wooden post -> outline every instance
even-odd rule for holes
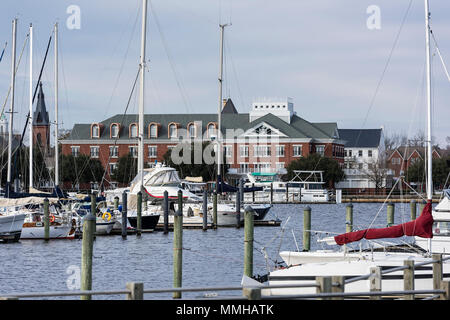
[[[287,183],[286,184],[286,201],[288,204],[289,200],[289,187]]]
[[[235,203],[236,211],[236,228],[240,228],[241,222],[241,204],[239,192],[237,192],[236,195]]]
[[[139,236],[141,235],[142,227],[142,193],[140,190],[137,194],[137,236]]]
[[[182,208],[183,204],[182,193],[180,189],[178,192],[178,201],[179,205],[178,212],[174,214],[174,223],[173,254],[173,288],[182,288],[182,251],[183,219],[183,210]],[[173,299],[181,299],[181,292],[173,292]]]
[[[253,276],[253,252],[254,230],[254,213],[253,209],[249,206],[245,207],[244,228],[244,275],[251,277]]]
[[[411,220],[415,220],[416,218],[416,202],[415,200],[411,200],[410,205],[410,212]]]
[[[168,191],[166,189],[164,192],[164,200],[163,204],[164,214],[164,234],[168,234],[168,229],[169,231],[168,225],[169,207]]]
[[[249,300],[260,300],[261,298],[261,288],[244,288],[243,291],[243,296],[244,296]]]
[[[208,209],[208,205],[207,192],[205,189],[203,192],[203,225],[202,227],[203,231],[207,231],[207,223]]]
[[[252,184],[252,190],[253,188],[252,193],[252,203],[255,203],[255,192],[254,188],[255,186],[253,182]]]
[[[394,225],[394,214],[395,210],[394,203],[388,203],[387,208],[387,225],[388,227]]]
[[[441,282],[443,278],[442,254],[433,254],[432,256],[432,260],[434,260],[438,262],[434,262],[432,266],[433,270],[433,289],[436,290],[440,289]]]
[[[381,267],[371,267],[370,269],[370,273],[371,275],[369,279],[370,283],[370,292],[380,292],[382,287],[382,280]],[[371,301],[372,300],[380,300],[382,296],[370,296]]]
[[[44,238],[47,242],[49,240],[50,236],[50,228],[49,209],[49,199],[47,198],[45,198],[43,203],[44,215]]]
[[[96,192],[92,192],[94,193],[91,193],[91,212],[95,219],[97,218],[97,211],[96,213],[97,208],[96,199],[97,196]],[[96,228],[96,224],[94,224],[94,240],[95,238]]]
[[[414,290],[414,261],[412,260],[405,260],[403,265],[409,267],[406,269],[404,269],[404,273],[403,278],[404,276],[404,289],[405,291]],[[414,300],[414,294],[406,294],[404,297],[405,300]]]
[[[450,281],[446,280],[447,281],[442,280],[444,281],[441,281],[440,288],[441,289],[445,291],[446,292],[440,295],[440,300],[450,300]]]
[[[301,185],[300,183],[299,190],[299,203],[301,203]]]
[[[217,193],[218,192],[214,191],[213,196],[213,228],[216,229],[217,229]]]
[[[126,289],[130,291],[126,296],[126,300],[143,300],[143,292],[144,286],[143,288],[143,283],[127,282],[126,285]]]
[[[318,285],[316,292],[317,294],[324,293],[331,293],[332,287],[332,281],[331,277],[316,277],[316,281]],[[319,300],[328,300],[331,298],[327,297],[329,298],[319,298]]]
[[[331,292],[334,293],[344,293],[345,291],[345,278],[342,276],[333,276],[331,277],[332,285]],[[331,299],[334,300],[342,300],[345,298],[343,297],[335,297]]]
[[[353,205],[354,204],[350,203],[346,206],[346,223],[345,221],[346,227],[346,232],[352,232],[353,228]]]
[[[118,210],[119,202],[119,197],[117,196],[115,197],[114,198],[114,210]]]
[[[83,224],[82,243],[81,279],[80,288],[82,291],[87,290],[92,290],[92,269],[93,247],[94,234],[95,230],[96,218],[91,212],[85,216]],[[81,300],[91,300],[91,295],[85,295],[81,296]]]
[[[127,237],[127,221],[128,223],[127,216],[127,193],[124,191],[122,194],[122,230],[121,234],[123,239],[126,239]]]
[[[303,251],[310,251],[310,245],[311,231],[310,233],[311,225],[311,209],[308,205],[304,210],[303,215]]]

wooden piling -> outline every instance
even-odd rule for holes
[[[270,186],[270,204],[273,204],[273,183],[271,183]]]
[[[163,204],[164,214],[163,219],[164,217],[164,234],[168,234],[169,230],[169,224],[168,220],[169,212],[169,207],[168,192],[166,189],[164,192],[164,200]]]
[[[370,269],[370,273],[371,275],[369,279],[370,283],[370,292],[381,292],[382,284],[382,280],[381,267],[371,267]],[[371,301],[372,300],[380,300],[382,296],[370,296]]]
[[[388,203],[387,206],[387,226],[389,227],[393,225],[394,225],[394,216],[395,210],[394,203]]]
[[[214,191],[213,196],[213,228],[216,229],[217,229],[217,193],[218,192]]]
[[[352,232],[353,228],[353,205],[354,204],[350,203],[346,206],[346,223],[345,221],[346,227],[346,232]]]
[[[50,236],[50,228],[49,209],[49,199],[47,198],[45,198],[43,203],[44,215],[44,238],[47,242],[49,240]]]
[[[240,224],[241,218],[241,201],[239,193],[240,192],[236,193],[235,205],[236,213],[236,228],[240,228],[241,222]]]
[[[127,214],[127,193],[124,191],[122,194],[122,227],[121,234],[123,239],[126,239],[127,237]]]
[[[440,289],[440,285],[443,278],[442,254],[433,254],[432,257],[433,260],[438,261],[433,263],[432,267],[433,273],[433,289],[436,290]]]
[[[420,203],[419,207],[419,211],[421,214],[426,204],[426,201],[424,200],[423,199]]]
[[[404,270],[404,276],[403,274],[404,282],[404,291],[407,291],[414,290],[415,286],[414,285],[414,260],[405,260],[403,265],[409,267],[405,269]],[[414,294],[406,294],[404,297],[405,300],[414,300]]]
[[[245,207],[244,228],[244,275],[251,277],[253,276],[253,252],[254,230],[254,213],[253,209],[249,206]]]
[[[410,214],[411,220],[415,220],[416,218],[416,202],[415,200],[411,200],[410,203]]]
[[[289,187],[287,183],[286,184],[286,201],[288,204],[289,200]]]
[[[137,236],[140,236],[142,231],[142,193],[140,190],[137,194]]]
[[[178,196],[178,201],[179,205],[178,212],[174,214],[174,227],[173,250],[173,288],[182,288],[182,240],[183,224],[182,193],[179,189]],[[173,299],[181,299],[181,292],[173,292]]]
[[[126,289],[130,291],[126,296],[126,300],[143,300],[143,295],[144,295],[143,291],[144,287],[143,288],[143,283],[127,282],[126,285]]]
[[[252,203],[255,203],[255,192],[254,188],[255,186],[253,182],[252,184],[252,190],[253,188],[252,193]]]
[[[316,291],[317,294],[324,293],[331,293],[332,289],[332,281],[331,277],[316,277],[317,286]],[[329,300],[330,298],[328,297],[326,298],[319,298],[319,300]]]
[[[80,288],[82,291],[87,290],[92,290],[92,281],[93,247],[93,243],[95,230],[96,218],[91,212],[85,216],[83,224],[82,244],[81,279]],[[91,300],[91,295],[82,295],[80,300]]]
[[[311,233],[310,231],[311,227],[311,209],[308,205],[304,210],[303,215],[303,251],[310,251],[310,247]]]
[[[202,229],[203,231],[207,231],[207,223],[208,209],[208,205],[207,192],[205,189],[203,192],[203,224]]]
[[[96,213],[97,208],[96,199],[97,195],[94,191],[92,194],[91,192],[91,212],[95,219],[97,218],[97,211]],[[96,228],[96,224],[94,224],[94,240],[95,238]]]
[[[333,276],[331,277],[332,285],[331,292],[334,293],[344,293],[345,291],[345,277],[343,276]],[[334,300],[342,300],[345,298],[343,297],[335,297],[331,299]]]

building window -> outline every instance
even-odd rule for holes
[[[115,169],[116,171],[117,167],[117,163],[110,163],[109,166],[109,170],[110,174],[113,174],[114,172]]]
[[[240,167],[239,169],[240,173],[244,173],[244,174],[249,172],[249,164],[247,163],[240,163]]]
[[[285,155],[285,146],[283,145],[277,145],[276,148],[276,153],[277,157],[284,157]]]
[[[169,127],[169,138],[177,138],[177,128],[176,124],[170,124]]]
[[[324,156],[325,146],[323,145],[317,145],[316,148],[316,153],[322,156]]]
[[[150,158],[155,157],[157,157],[157,146],[148,146],[148,153]]]
[[[302,145],[294,145],[293,148],[293,156],[298,157],[302,156]]]
[[[368,150],[368,157],[372,157],[372,154],[373,156],[372,150]]]
[[[278,162],[277,161],[276,166],[277,171],[278,171],[285,168],[285,163],[283,162]]]
[[[97,146],[91,146],[90,149],[90,154],[91,158],[98,158],[99,156],[99,147]]]
[[[363,151],[362,150],[358,150],[358,157],[362,157],[363,155]]]
[[[257,157],[267,157],[271,155],[271,153],[270,146],[264,146],[256,145],[258,146],[254,146],[254,155]]]
[[[188,125],[188,130],[190,139],[191,138],[195,138],[196,136],[196,127],[194,123],[192,123]]]
[[[109,147],[110,151],[110,157],[115,158],[119,157],[118,156],[118,146],[111,146]]]
[[[129,148],[129,152],[133,158],[137,158],[138,156],[138,147],[136,146],[130,146]]]
[[[94,124],[93,126],[92,124],[92,132],[91,137],[94,138],[99,138],[100,136],[100,128],[98,124]]]
[[[358,169],[363,169],[363,163],[358,163]]]
[[[210,123],[207,128],[208,138],[212,138],[216,136],[216,125],[214,123]]]
[[[157,138],[158,136],[158,125],[156,124],[150,124],[150,127],[149,132],[150,138]]]
[[[255,172],[270,173],[271,173],[271,164],[269,163],[254,163]]]
[[[138,136],[138,128],[137,124],[131,124],[130,127],[130,138],[137,138]]]
[[[249,147],[247,146],[240,146],[240,157],[248,157],[249,155]]]
[[[90,185],[92,190],[98,190],[99,186],[97,182],[91,182]]]
[[[348,150],[348,156],[351,157],[352,157],[352,150]]]
[[[228,145],[224,145],[223,148],[225,157],[232,157],[232,146]]]
[[[73,157],[78,157],[80,153],[80,147],[78,146],[71,146],[71,152]]]
[[[394,166],[396,164],[399,165],[401,163],[400,158],[392,158],[391,162]]]
[[[111,138],[117,138],[119,135],[119,125],[117,124],[112,124],[110,128]]]

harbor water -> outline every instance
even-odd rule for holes
[[[103,290],[124,289],[127,282],[144,282],[144,289],[172,288],[173,270],[172,266],[173,252],[173,233],[166,234],[156,231],[151,233],[145,233],[140,236],[128,235],[125,240],[120,236],[97,236],[94,245],[93,270],[93,290]],[[81,259],[81,239],[73,240],[55,240],[46,242],[42,240],[22,240],[17,243],[0,244],[0,295],[24,292],[42,292],[75,290],[79,289],[79,274]],[[277,263],[282,261],[278,254],[281,251],[302,249],[303,219],[303,211],[308,205],[311,209],[311,249],[337,249],[315,240],[345,232],[345,213],[347,204],[275,204],[265,219],[282,219],[281,227],[254,227],[254,275],[264,275],[271,271]],[[244,228],[227,228],[204,230],[183,229],[183,264],[182,287],[220,287],[239,286],[242,278],[244,265]],[[386,205],[379,203],[355,203],[353,209],[354,230],[370,227],[386,227]],[[395,203],[395,224],[410,221],[410,210],[409,203]],[[162,294],[146,294],[144,299],[171,299],[171,292]],[[123,299],[124,295],[93,296],[93,299]],[[203,297],[203,293],[183,293],[183,298],[192,298]],[[238,295],[240,292],[217,292],[218,297],[225,295]],[[78,297],[62,297],[57,299],[78,299]],[[421,213],[417,205],[417,217]]]

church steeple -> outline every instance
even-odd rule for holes
[[[44,94],[42,88],[42,82],[40,82],[39,87],[38,98],[35,111],[33,115],[33,145],[39,145],[44,154],[48,153],[50,150],[50,125],[48,112],[47,112],[44,98]]]
[[[33,116],[33,126],[48,126],[49,124],[49,117],[48,112],[47,112],[44,98],[44,94],[42,88],[42,82],[40,82],[39,85],[38,99],[37,102],[36,109]]]

